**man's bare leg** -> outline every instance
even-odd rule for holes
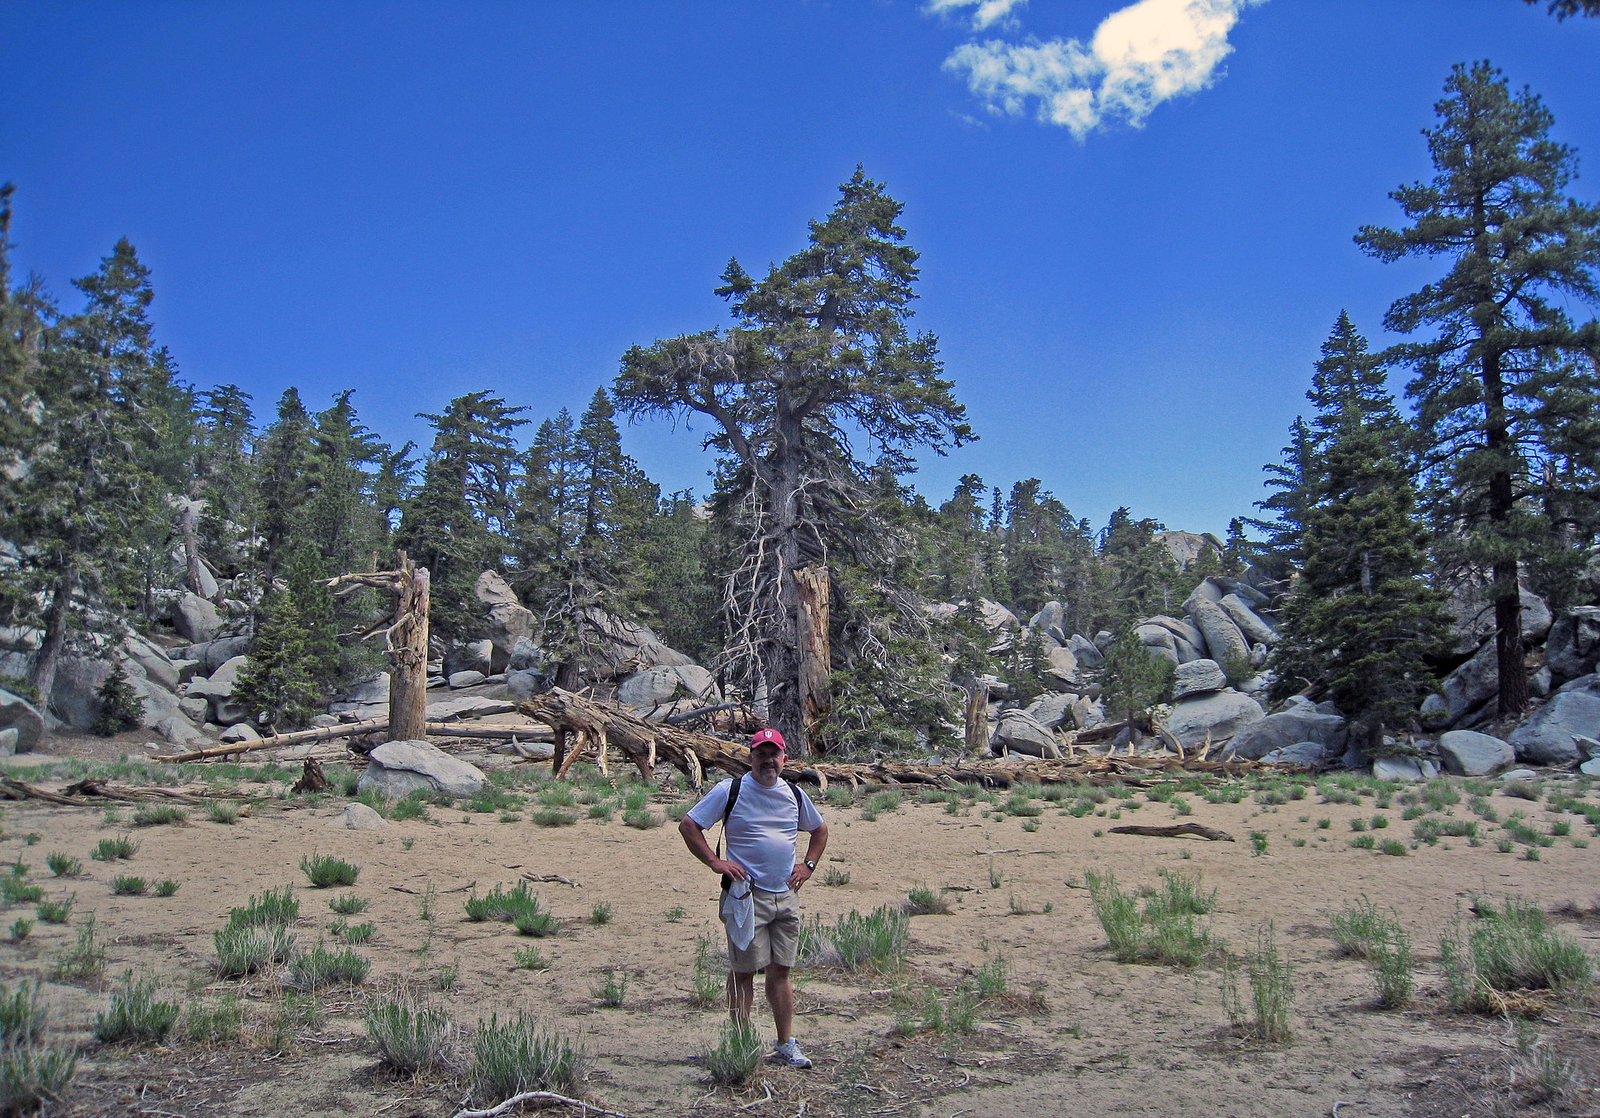
[[[729,971],[726,983],[730,1019],[735,1023],[748,1023],[753,1002],[754,974]]]
[[[772,963],[765,969],[765,993],[773,1014],[777,1031],[777,1039],[780,1043],[791,1039],[793,1009],[793,991],[791,981],[791,968]],[[746,1010],[747,1015],[750,1007],[747,1001]]]

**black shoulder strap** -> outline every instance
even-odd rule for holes
[[[722,819],[722,826],[717,843],[716,851],[719,858],[722,854],[723,840],[725,836],[728,820],[738,799],[743,781],[743,775],[733,777],[724,813]],[[724,874],[721,879],[721,888],[725,893],[731,886],[732,880],[728,875]]]

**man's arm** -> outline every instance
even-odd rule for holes
[[[718,857],[712,850],[705,836],[705,830],[687,816],[680,823],[679,830],[689,851],[700,861],[718,874],[724,874],[738,881],[748,880],[748,871],[736,862]]]
[[[795,866],[788,881],[788,885],[791,890],[797,890],[813,875],[813,871],[804,862],[816,863],[820,862],[827,844],[828,830],[826,823],[820,823],[817,828],[809,833],[808,845],[805,860]]]

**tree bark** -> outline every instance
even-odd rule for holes
[[[38,694],[40,711],[47,711],[61,651],[64,647],[69,617],[69,608],[76,581],[70,570],[59,575],[54,583],[50,605],[45,614],[43,626],[44,634],[40,648],[35,658],[30,680]]]
[[[1495,615],[1498,686],[1497,712],[1503,717],[1520,714],[1528,702],[1528,684],[1522,645],[1519,570],[1517,559],[1513,557],[1495,562],[1492,568]],[[1483,380],[1485,395],[1485,446],[1497,464],[1489,480],[1489,518],[1498,539],[1505,539],[1507,523],[1513,514],[1515,498],[1512,475],[1508,467],[1501,465],[1513,451],[1505,405],[1505,390],[1500,354],[1491,350],[1483,356]]]
[[[987,750],[989,743],[987,711],[989,688],[986,682],[975,680],[964,686],[965,699],[964,720],[964,741],[969,752],[976,753]]]
[[[828,568],[822,565],[812,565],[793,572],[801,602],[800,618],[801,622],[799,680],[801,701],[807,740],[817,755],[826,752],[818,725],[825,720],[831,708],[831,696],[828,679],[831,663],[829,636],[829,613],[831,586]]]
[[[429,633],[430,577],[428,567],[416,567],[403,552],[397,552],[397,576],[395,582],[395,621],[390,633],[390,654],[392,665],[389,698],[390,735],[393,740],[426,740],[426,698]]]
[[[196,538],[197,524],[196,505],[191,502],[178,514],[176,526],[184,550],[186,565],[185,583],[191,591],[197,595],[204,596],[201,588],[203,583],[201,562]]]

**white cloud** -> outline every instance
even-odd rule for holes
[[[1026,4],[1027,0],[928,0],[924,11],[936,15],[951,15],[969,8],[974,9],[971,15],[971,23],[973,31],[983,31],[997,24],[1007,28],[1015,23],[1012,12]]]
[[[1169,99],[1205,89],[1215,81],[1220,63],[1233,50],[1227,40],[1243,9],[1265,0],[1140,0],[1107,16],[1087,45],[1077,39],[1057,39],[1018,45],[995,39],[961,45],[945,61],[944,68],[965,75],[970,90],[991,112],[1021,115],[1032,107],[1040,120],[1068,128],[1078,139],[1114,120],[1140,127],[1155,108]],[[965,0],[929,0],[949,7]]]

